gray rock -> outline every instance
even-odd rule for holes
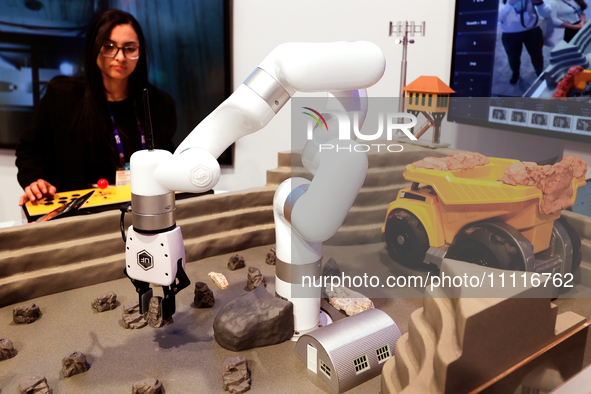
[[[244,257],[238,254],[234,254],[229,260],[227,266],[228,269],[233,271],[234,270],[240,269],[245,267],[245,262]]]
[[[247,286],[246,291],[250,291],[256,288],[262,284],[263,284],[266,289],[266,283],[265,278],[257,267],[249,267],[248,271],[247,280]]]
[[[4,338],[0,338],[0,360],[6,360],[14,357],[17,353],[16,349],[14,349],[12,342],[9,340]]]
[[[126,329],[139,329],[145,327],[148,323],[145,314],[140,314],[140,309],[138,300],[133,302],[127,303],[123,307],[123,315],[122,313],[123,324]]]
[[[162,384],[162,382],[157,379],[153,378],[147,378],[140,381],[135,382],[132,389],[132,394],[165,394],[165,390]]]
[[[341,275],[341,271],[339,266],[336,261],[332,258],[330,258],[324,265],[322,269],[322,276],[336,276],[340,277]]]
[[[243,393],[249,390],[251,385],[251,381],[246,358],[238,356],[228,358],[224,361],[222,377],[223,381],[223,389],[232,393]]]
[[[171,316],[169,319],[165,320],[162,319],[162,297],[155,296],[150,299],[148,314],[148,324],[155,328],[160,328],[173,323],[173,319]]]
[[[88,369],[88,365],[87,360],[84,354],[77,351],[72,353],[65,357],[62,361],[62,373],[64,377],[68,378],[74,375],[86,372]]]
[[[213,291],[209,289],[207,285],[203,282],[196,282],[195,287],[194,307],[200,309],[213,307],[215,302]]]
[[[265,261],[267,265],[276,265],[276,245],[273,245],[268,253],[267,253]]]
[[[17,394],[52,394],[47,384],[47,379],[43,376],[36,376],[31,378],[30,378],[25,381],[21,382],[17,388]]]
[[[99,296],[91,302],[91,306],[99,312],[101,312],[116,309],[117,295],[112,291],[108,292],[103,294]]]
[[[237,351],[280,343],[291,338],[294,332],[293,303],[275,297],[268,293],[264,287],[260,286],[253,291],[226,304],[218,313],[213,322],[214,335],[217,342],[223,347],[233,351]]]
[[[15,324],[25,324],[23,323],[29,324],[35,322],[40,317],[41,313],[39,307],[33,303],[23,305],[14,307],[13,312],[13,320]]]

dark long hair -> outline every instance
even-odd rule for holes
[[[113,9],[100,14],[90,27],[86,37],[84,48],[84,61],[86,86],[84,96],[80,130],[82,134],[82,139],[99,148],[107,147],[114,153],[116,148],[112,142],[112,133],[109,132],[110,126],[108,107],[102,75],[97,63],[97,59],[103,42],[109,38],[114,26],[129,24],[135,31],[138,37],[141,51],[136,67],[129,77],[129,95],[136,104],[141,103],[142,90],[148,86],[148,65],[146,44],[144,34],[138,21],[129,13]],[[112,154],[114,163],[118,163]],[[93,149],[92,153],[100,154]]]
[[[580,9],[584,11],[588,6],[589,5],[587,5],[585,0],[575,0],[577,4],[582,8]]]

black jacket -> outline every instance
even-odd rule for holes
[[[40,100],[30,125],[21,135],[16,151],[16,165],[18,169],[18,180],[23,189],[39,179],[47,180],[60,191],[84,189],[97,182],[95,169],[100,168],[102,176],[114,184],[117,158],[114,138],[109,113],[105,114],[110,146],[106,147],[91,146],[83,130],[78,130],[80,123],[76,121],[81,113],[86,83],[80,79],[59,76],[51,80],[47,87],[46,95]],[[150,109],[154,136],[154,144],[157,149],[173,150],[172,138],[177,128],[176,107],[175,102],[170,96],[149,84]],[[143,111],[138,111],[138,116],[143,125]],[[134,152],[126,152],[126,158]]]

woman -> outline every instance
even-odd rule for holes
[[[85,79],[79,79],[60,76],[55,78],[48,84],[45,96],[41,99],[30,126],[23,133],[16,151],[19,182],[25,191],[19,202],[21,206],[28,201],[34,201],[61,191],[86,189],[103,177],[114,184],[117,170],[125,166],[133,152],[145,148],[144,108],[142,102],[142,90],[148,87],[154,135],[155,148],[172,150],[172,137],[176,129],[176,113],[174,99],[148,83],[148,67],[145,38],[138,22],[131,14],[118,10],[109,10],[98,17],[91,26],[86,38],[84,53]]]
[[[510,79],[510,84],[517,84],[520,76],[521,58],[523,46],[526,48],[530,56],[532,64],[537,75],[541,74],[543,70],[543,53],[544,37],[543,32],[539,25],[539,17],[537,12],[530,0],[503,0],[503,4],[499,11],[499,22],[503,31],[502,36],[502,42],[508,57],[508,62],[512,71],[512,75]]]
[[[585,0],[549,0],[545,2],[542,0],[533,0],[541,16],[542,16],[550,20],[554,27],[560,27],[564,28],[564,40],[569,43],[571,40],[586,23],[586,16],[584,12],[587,7]]]

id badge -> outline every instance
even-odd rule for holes
[[[128,169],[118,169],[116,172],[116,186],[120,186],[129,185],[130,183],[130,170]]]

